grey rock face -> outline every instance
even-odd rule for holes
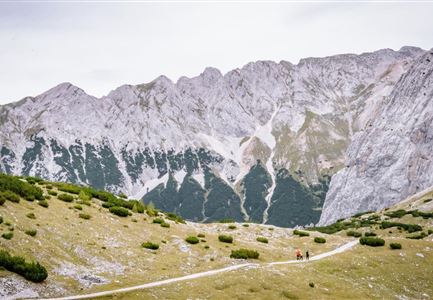
[[[376,118],[362,130],[356,133],[347,151],[346,167],[333,176],[320,219],[322,225],[331,223],[342,217],[347,217],[359,212],[380,209],[396,203],[413,194],[433,185],[433,50],[426,53],[415,61],[410,69],[400,78],[390,96],[383,102]]]

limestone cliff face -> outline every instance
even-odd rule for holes
[[[392,92],[383,103],[376,118],[362,130],[355,135],[347,151],[346,167],[338,172],[332,179],[320,220],[320,224],[328,224],[340,218],[349,216],[359,212],[380,209],[391,205],[415,193],[433,185],[433,50],[427,52],[416,60],[408,71],[400,78]]]

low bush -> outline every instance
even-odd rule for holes
[[[53,189],[53,185],[49,184],[45,185],[45,187],[48,191],[49,190]]]
[[[433,234],[433,229],[428,229],[428,235]],[[1,221],[0,223],[1,225]]]
[[[314,242],[319,243],[326,243],[326,239],[321,237],[315,237],[314,240]]]
[[[129,213],[128,209],[122,207],[116,206],[112,206],[114,207],[110,207],[109,210],[111,213],[121,217],[126,217],[130,214]]]
[[[249,224],[245,223],[246,224],[242,224],[243,227],[249,227]]]
[[[348,236],[357,237],[361,237],[362,235],[362,233],[356,231],[350,230],[351,231],[347,231],[346,234]]]
[[[314,286],[316,285],[312,282],[309,282],[309,286],[312,288],[316,287]]]
[[[32,199],[43,200],[43,194],[42,190],[38,187],[32,185],[22,180],[18,177],[4,174],[0,174],[0,191],[10,191],[26,199]]]
[[[4,197],[7,200],[15,203],[19,203],[20,199],[20,197],[15,193],[11,191],[7,190],[6,191],[0,192],[0,196]]]
[[[0,206],[4,204],[5,203],[7,199],[2,195],[0,193]]]
[[[424,203],[427,203],[432,201],[433,199],[429,198],[430,199],[426,199],[422,202]]]
[[[73,206],[73,208],[79,210],[83,210],[83,207],[79,204],[77,204]]]
[[[230,258],[241,259],[258,259],[259,255],[259,253],[258,252],[254,250],[244,249],[239,249],[237,250],[232,250],[231,253]]]
[[[82,189],[81,187],[66,183],[56,183],[57,189],[60,191],[69,193],[79,195]]]
[[[127,195],[123,193],[120,193],[118,196],[118,197],[126,199],[127,197]]]
[[[390,243],[390,248],[393,249],[402,249],[402,247],[400,243]]]
[[[136,213],[142,213],[140,214],[144,213],[145,209],[145,207],[142,203],[137,200],[129,200],[132,201],[134,203],[133,206],[132,211]]]
[[[108,202],[103,202],[102,205],[102,207],[106,208],[110,208],[116,206],[114,203]]]
[[[233,241],[233,237],[228,235],[219,235],[218,238],[220,242],[228,243],[232,243]]]
[[[148,249],[155,250],[159,249],[159,245],[155,243],[149,242],[144,242],[146,243],[142,243],[142,247]]]
[[[381,228],[384,229],[390,228],[393,227],[398,227],[399,229],[401,228],[410,233],[420,231],[422,230],[422,227],[420,225],[416,224],[407,224],[395,222],[382,221],[384,222],[381,222]]]
[[[201,233],[200,233],[196,236],[200,238],[205,238],[205,234]]]
[[[235,225],[229,225],[228,228],[229,229],[233,230],[237,228]]]
[[[385,240],[381,239],[382,238],[372,237],[361,237],[360,240],[359,239],[361,245],[366,245],[374,247],[381,246],[382,246],[385,244]]]
[[[84,190],[81,190],[78,195],[78,198],[83,201],[90,201],[92,197],[91,193]]]
[[[0,266],[10,271],[18,274],[22,276],[26,279],[35,282],[42,282],[47,278],[48,274],[46,269],[41,265],[37,262],[27,263],[23,257],[10,255],[6,250],[0,250]]]
[[[3,233],[2,235],[2,239],[3,238],[7,240],[9,240],[13,238],[13,232],[6,232],[8,233]]]
[[[185,224],[185,220],[181,217],[177,215],[174,213],[167,213],[165,214],[167,218],[167,219],[180,223]]]
[[[266,243],[268,243],[268,239],[264,237],[257,237],[257,239],[255,239],[259,242],[268,244]]]
[[[91,219],[91,215],[83,213],[79,213],[79,218],[81,218],[87,220]]]
[[[3,222],[3,218],[4,217],[0,216],[0,224],[4,223]]]
[[[416,210],[409,212],[411,213],[413,217],[422,217],[424,219],[428,219],[433,218],[433,212],[431,212],[429,213]]]
[[[297,235],[301,237],[305,237],[311,235],[307,232],[298,230],[294,230],[293,233],[295,235]]]
[[[165,222],[164,222],[160,224],[160,226],[166,228],[170,228],[170,224]]]
[[[33,237],[36,236],[37,232],[37,230],[33,229],[29,229],[31,230],[26,230],[25,233],[26,234]]]
[[[31,219],[36,219],[36,215],[33,213],[30,213],[26,214],[26,218],[27,217]]]
[[[409,213],[409,212],[403,209],[399,209],[399,210],[387,212],[383,214],[391,218],[400,218],[404,216]]]
[[[373,232],[366,232],[365,231],[364,236],[368,237],[377,236],[377,234]]]
[[[52,190],[49,190],[47,191],[49,195],[53,196],[57,196],[59,194],[57,192]]]
[[[422,239],[428,235],[424,232],[422,232],[412,235],[406,236],[406,238],[411,239]]]
[[[79,200],[77,201],[76,202],[76,203],[82,205],[91,206],[91,202],[87,200]],[[103,204],[105,204],[104,202]]]
[[[58,199],[65,202],[73,202],[74,198],[72,195],[66,194],[60,194],[59,196],[58,194]]]
[[[160,218],[157,218],[153,219],[152,223],[159,224],[165,223],[164,222],[164,220]]]
[[[193,236],[190,236],[186,238],[185,241],[190,244],[195,244],[199,243],[199,239],[197,237]]]

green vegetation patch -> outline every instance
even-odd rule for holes
[[[89,214],[83,213],[79,213],[79,218],[81,218],[87,220],[91,219],[91,215]]]
[[[228,235],[219,235],[218,238],[220,242],[229,243],[233,243],[233,237]]]
[[[20,179],[19,177],[4,174],[0,174],[0,192],[10,191],[26,199],[27,200],[32,201],[35,199],[39,200],[43,200],[43,193],[41,189]]]
[[[193,236],[190,236],[186,238],[185,241],[190,244],[195,244],[199,243],[199,239],[197,237]]]
[[[27,217],[30,219],[36,219],[36,215],[33,213],[30,213],[26,214],[26,218]]]
[[[315,237],[314,240],[315,243],[323,243],[321,244],[326,243],[326,239],[321,237]]]
[[[0,198],[5,198],[3,199],[7,200],[11,202],[18,203],[20,202],[20,197],[15,193],[9,190],[4,191],[0,192]]]
[[[159,224],[161,224],[165,222],[163,219],[159,218],[154,218],[156,219],[153,219],[152,223]]]
[[[16,273],[22,276],[26,279],[35,282],[42,282],[47,278],[48,274],[46,269],[41,265],[37,262],[32,262],[30,263],[26,262],[24,258],[19,256],[11,256],[8,252],[4,250],[0,250],[0,265],[9,271]]]
[[[366,245],[374,247],[383,246],[385,245],[385,240],[381,239],[382,238],[372,237],[361,237],[359,240],[361,245]]]
[[[26,234],[33,237],[36,236],[37,232],[37,230],[33,229],[28,229],[30,230],[26,230],[25,233]]]
[[[6,232],[8,233],[3,233],[2,235],[2,239],[3,238],[7,240],[9,240],[13,238],[13,232]]]
[[[300,237],[305,237],[311,235],[307,232],[298,230],[294,230],[293,233],[294,235],[298,235]]]
[[[420,231],[422,230],[422,226],[421,226],[417,224],[406,224],[397,222],[393,222],[383,221],[381,224],[381,228],[384,229],[395,227],[401,228],[410,233]]]
[[[257,251],[248,249],[245,249],[241,248],[243,249],[233,250],[231,252],[230,258],[241,259],[257,259],[259,258],[259,254]]]
[[[142,247],[148,249],[155,250],[159,249],[159,244],[150,242],[149,241],[147,242],[142,243]]]
[[[394,250],[398,249],[402,249],[402,247],[400,243],[390,243],[390,248]]]
[[[129,213],[128,209],[122,207],[116,206],[112,206],[114,207],[110,207],[109,210],[111,213],[121,217],[126,217],[130,214]]]
[[[48,204],[47,200],[39,200],[38,203],[40,206],[47,208],[49,207],[49,202]]]
[[[58,199],[65,202],[73,202],[74,198],[72,195],[66,194],[60,194],[59,196],[58,194]]]
[[[421,232],[419,233],[407,236],[406,237],[406,238],[411,239],[422,239],[428,235],[424,232]]]
[[[264,237],[257,237],[257,239],[255,239],[259,242],[268,244],[266,243],[268,243],[268,239]]]
[[[346,234],[347,236],[356,237],[361,237],[362,235],[362,233],[356,231],[350,230],[351,231],[347,231]]]
[[[366,232],[365,231],[364,236],[369,237],[376,236],[378,235],[374,232]]]

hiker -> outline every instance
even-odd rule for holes
[[[296,259],[298,260],[302,260],[302,255],[300,250],[298,248],[295,253],[296,255]]]
[[[305,255],[307,262],[309,259],[309,252],[307,249]]]

